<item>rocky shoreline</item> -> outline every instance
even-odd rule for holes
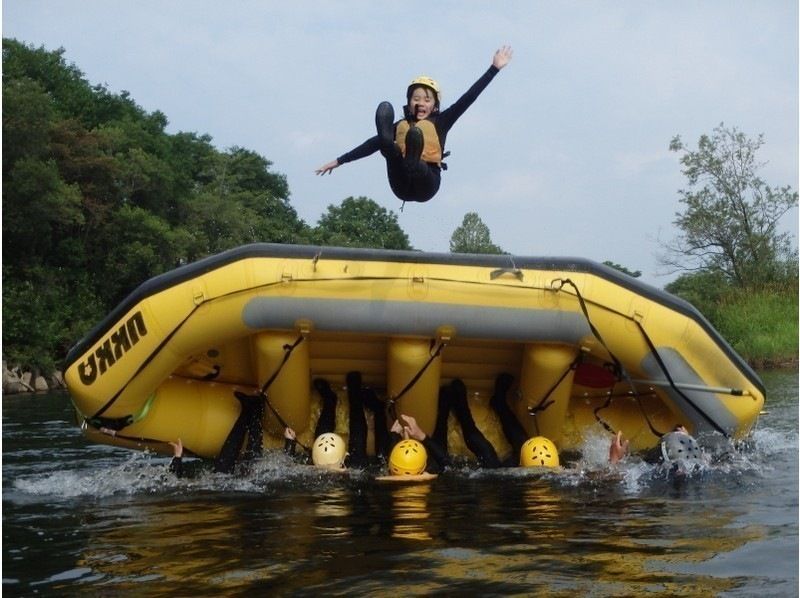
[[[54,372],[48,376],[43,375],[39,372],[35,371],[24,370],[18,366],[9,368],[3,360],[2,391],[3,395],[19,394],[26,393],[42,393],[54,390],[65,390],[66,386],[63,378],[63,374],[59,371]]]
[[[66,390],[66,385],[64,381],[62,372],[56,371],[47,376],[35,371],[24,370],[17,365],[9,369],[5,361],[1,364],[3,369],[2,384],[2,394],[7,395],[31,393],[42,393],[55,390]],[[782,360],[760,360],[749,364],[758,371],[781,369],[798,369],[798,360],[796,357]]]

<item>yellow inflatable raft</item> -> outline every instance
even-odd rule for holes
[[[465,383],[475,422],[502,455],[510,450],[489,402],[497,375],[506,371],[515,377],[508,403],[530,435],[548,436],[561,450],[577,448],[590,430],[621,430],[637,450],[656,446],[659,435],[682,423],[695,435],[715,433],[737,439],[751,431],[765,400],[762,381],[690,304],[608,267],[582,259],[446,254],[264,244],[254,243],[199,261],[146,281],[69,352],[64,376],[87,437],[100,442],[168,453],[168,442],[180,438],[189,452],[206,457],[216,456],[241,409],[234,392],[267,393],[264,445],[282,445],[282,421],[295,428],[302,443],[309,445],[321,402],[310,382],[319,376],[328,380],[339,396],[336,432],[348,437],[345,377],[349,371],[361,371],[363,381],[399,412],[413,415],[428,434],[434,430],[439,387],[458,377]],[[457,424],[451,420],[448,438],[451,453],[469,455]],[[115,436],[99,433],[101,427],[114,430]]]

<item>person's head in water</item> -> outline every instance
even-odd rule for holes
[[[408,439],[399,441],[390,453],[389,462],[389,470],[392,475],[417,475],[421,474],[425,471],[427,464],[427,451],[422,443],[414,439]]]
[[[332,433],[324,433],[317,437],[314,442],[312,449],[312,460],[313,464],[319,467],[334,469],[340,469],[344,467],[344,462],[347,455],[346,450],[345,442],[338,434]]]
[[[440,90],[436,81],[426,76],[421,76],[414,79],[409,86],[407,90],[407,104],[405,108],[406,116],[418,120],[423,120],[438,112],[440,107]]]
[[[520,452],[520,465],[523,467],[558,467],[560,464],[558,452],[554,443],[550,440],[542,436],[537,436],[529,439],[522,445]]]
[[[660,446],[664,463],[669,466],[672,471],[679,474],[687,474],[701,466],[704,461],[704,456],[697,442],[682,425],[677,425],[672,431],[664,435],[661,439]]]

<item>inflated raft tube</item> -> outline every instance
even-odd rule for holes
[[[470,409],[479,428],[501,454],[510,451],[490,402],[496,377],[506,371],[516,380],[506,400],[530,436],[541,435],[552,439],[560,449],[577,447],[590,428],[622,430],[636,448],[649,448],[678,423],[697,435],[745,436],[753,427],[766,396],[759,378],[691,304],[606,266],[585,259],[449,254],[264,244],[254,244],[227,251],[156,277],[142,284],[68,352],[64,377],[88,437],[102,442],[167,452],[171,440],[180,437],[188,451],[210,458],[217,454],[240,411],[234,392],[266,394],[265,446],[280,446],[283,424],[292,426],[303,443],[309,445],[321,403],[311,384],[317,376],[328,380],[338,395],[337,432],[347,437],[346,373],[356,371],[387,405],[387,418],[398,412],[413,415],[427,434],[434,432],[439,388],[458,377],[466,384]],[[451,417],[448,439],[452,454],[468,454],[456,422]],[[97,434],[100,427],[116,430],[116,436]]]

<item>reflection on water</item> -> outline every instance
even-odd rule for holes
[[[222,594],[255,591],[306,595],[343,593],[384,595],[434,593],[578,595],[797,595],[797,382],[794,375],[765,376],[770,389],[769,413],[742,451],[716,457],[707,469],[678,484],[656,466],[634,459],[612,469],[604,464],[609,439],[600,431],[588,439],[579,459],[560,472],[458,470],[418,485],[384,484],[363,473],[333,474],[291,462],[279,453],[269,455],[244,479],[204,472],[194,478],[177,480],[166,472],[165,459],[85,443],[72,421],[66,397],[55,395],[35,399],[12,397],[4,399],[3,528],[4,591],[13,594]]]

